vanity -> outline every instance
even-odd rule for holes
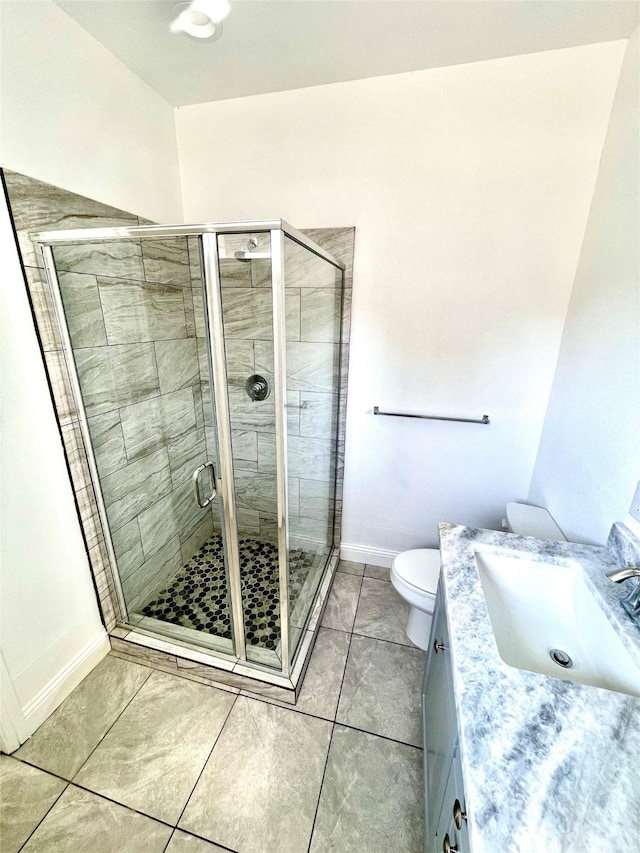
[[[617,564],[608,548],[536,539],[442,523],[440,527],[441,572],[428,652],[423,694],[427,852],[494,853],[597,853],[609,849],[640,852],[640,697],[640,687],[640,631],[619,604],[626,591],[605,577]],[[508,602],[513,615],[512,624],[501,624],[486,572],[504,559],[523,560],[533,573],[539,563],[541,573],[577,566],[575,585],[560,593],[558,616],[551,605],[533,601],[528,591],[529,607],[517,612],[517,602]],[[565,670],[564,647],[573,652],[576,640],[570,632],[554,630],[566,609],[595,651],[595,664],[581,671],[582,650]],[[544,633],[544,654],[537,659],[535,637]],[[559,659],[551,659],[549,646],[558,645]],[[616,691],[593,685],[603,683],[616,685]],[[594,616],[607,622],[597,629]],[[602,652],[606,658],[600,668],[597,655]],[[518,668],[524,663],[541,671]]]

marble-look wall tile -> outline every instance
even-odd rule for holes
[[[168,672],[177,672],[177,663],[175,655],[159,650],[144,646],[132,641],[119,639],[113,636],[109,638],[111,646],[111,655],[119,658],[128,660]]]
[[[203,292],[201,287],[194,287],[191,292],[193,304],[195,333],[198,338],[205,338],[206,332],[204,302]]]
[[[196,505],[193,499],[191,482],[187,481],[168,493],[139,514],[138,518],[143,549],[146,557],[150,556],[170,539],[179,536],[180,532],[192,527],[207,512]]]
[[[200,245],[201,241],[199,237],[187,237],[187,243],[188,259],[190,270],[191,286],[201,288],[202,280],[200,253]]]
[[[335,287],[336,273],[336,268],[330,263],[289,238],[285,237],[284,246],[285,279],[286,287],[301,288]]]
[[[236,467],[256,470],[258,457],[257,432],[248,430],[232,430],[231,434],[234,463]]]
[[[140,280],[144,279],[140,241],[134,240],[125,240],[121,241],[107,241],[87,243],[79,243],[55,246],[53,250],[56,269],[72,272]]]
[[[162,546],[135,571],[121,582],[128,609],[135,612],[139,611],[163,588],[171,581],[182,565],[182,558],[179,537],[176,535]]]
[[[299,514],[308,518],[323,519],[330,519],[333,513],[334,497],[334,487],[332,481],[324,481],[312,480],[300,477],[299,482]]]
[[[200,384],[196,385],[192,386],[192,390],[194,403],[194,408],[196,424],[196,429],[199,430],[205,427],[202,394],[202,389]]]
[[[272,287],[272,278],[271,259],[257,259],[251,262],[251,278],[253,287]]]
[[[219,263],[220,280],[222,287],[251,287],[251,269],[252,263],[246,263],[238,260],[233,258],[220,258]]]
[[[257,510],[253,510],[238,508],[237,515],[237,523],[239,536],[255,536],[260,537],[261,530],[260,523],[260,514]]]
[[[287,346],[286,368],[287,372],[287,385],[290,390],[325,392],[333,392],[336,382],[336,378],[339,372],[339,345],[328,343],[291,342]],[[256,368],[258,362],[256,357]]]
[[[258,339],[269,340],[273,338],[273,320],[271,292],[265,289],[241,288],[229,288],[222,291],[223,318],[225,338]]]
[[[159,392],[159,382],[156,368],[154,347],[152,343],[139,343],[115,346],[97,347],[76,350],[75,357],[86,412],[89,417],[100,414],[156,396]]]
[[[316,546],[330,546],[333,540],[333,519],[329,517],[325,519],[317,518],[309,518],[302,516],[297,516],[291,515],[289,523],[290,540],[293,547],[300,547],[308,549],[311,543],[315,543]]]
[[[122,428],[118,409],[88,418],[89,432],[100,476],[106,476],[127,465],[127,459]]]
[[[353,280],[353,264],[355,233],[355,228],[320,228],[316,229],[302,229],[303,233],[331,254],[337,260],[345,265],[345,287],[351,287]]]
[[[299,341],[301,337],[302,320],[301,315],[302,310],[301,305],[301,291],[298,289],[286,288],[285,293],[285,309],[286,341]]]
[[[164,238],[146,238],[142,240],[142,254],[146,281],[189,287],[191,286],[191,278],[186,237],[166,237]]]
[[[206,461],[208,456],[206,448],[205,431],[203,427],[201,430],[193,430],[188,432],[182,437],[170,443],[168,448],[173,489],[177,488],[186,482],[190,483],[192,475],[197,468]]]
[[[67,458],[71,471],[71,475],[73,483],[77,488],[80,484],[88,484],[92,481],[86,455],[84,442],[78,422],[73,422],[61,427],[63,441]]]
[[[76,499],[80,513],[83,528],[88,548],[94,547],[104,536],[98,514],[93,488],[91,485],[76,492]]]
[[[62,426],[76,420],[78,416],[64,356],[61,351],[48,351],[44,354],[47,371],[51,385],[59,422]]]
[[[311,342],[322,342],[335,343],[340,341],[340,312],[341,306],[340,289],[335,287],[329,288],[306,288],[301,290],[300,325],[300,340]]]
[[[290,516],[296,516],[300,514],[300,480],[296,477],[288,477],[288,510]]]
[[[332,439],[321,439],[290,435],[287,444],[288,474],[292,477],[305,477],[309,479],[325,481],[332,481],[334,470],[334,459],[335,445]],[[258,439],[258,467],[262,473],[276,473],[275,444],[271,436],[259,434]]]
[[[5,169],[4,174],[13,217],[18,235],[23,262],[27,266],[42,266],[42,258],[36,255],[35,248],[29,237],[29,232],[48,230],[60,230],[76,228],[101,227],[116,227],[137,224],[137,218],[133,215],[15,172]]]
[[[234,430],[251,430],[262,433],[275,433],[275,417],[274,396],[272,395],[263,401],[253,401],[249,398],[244,389],[230,386],[228,390],[228,395],[231,417],[231,425]],[[266,379],[271,379],[267,374]]]
[[[129,576],[141,566],[145,559],[142,547],[137,516],[129,522],[111,533],[112,541],[117,561],[121,580]]]
[[[69,272],[60,272],[58,276],[69,334],[74,348],[103,346],[107,343],[105,327],[96,276]]]
[[[324,393],[300,391],[300,415],[299,432],[301,436],[321,438],[329,438],[333,436],[335,420],[337,416],[338,396],[334,393]]]
[[[61,349],[62,345],[48,283],[44,271],[35,267],[25,267],[25,273],[31,299],[37,327],[44,351]]]
[[[193,293],[191,288],[183,288],[183,296],[185,311],[185,315],[186,331],[187,337],[196,337],[195,313],[193,297]]]
[[[198,520],[190,529],[181,531],[180,536],[181,550],[182,560],[183,564],[190,560],[199,549],[214,533],[214,514],[217,510],[210,510],[205,513],[203,518]]]
[[[300,435],[300,392],[287,390],[287,413],[287,435]]]
[[[225,342],[227,375],[228,385],[238,387],[243,389],[247,378],[254,373],[255,358],[254,357],[254,344],[252,340],[234,339],[227,339]]]
[[[276,483],[276,476],[269,474],[258,474],[250,472],[237,471],[235,477],[236,501],[238,508],[276,513],[277,502]]]
[[[98,278],[98,284],[108,342],[110,344],[122,344],[182,338],[186,338],[186,326],[185,307],[181,289],[175,285],[138,282],[116,279]]]
[[[191,338],[180,340],[161,340],[154,343],[161,395],[167,394],[173,391],[193,386],[200,380],[196,339]]]
[[[271,512],[262,509],[259,514],[260,520],[259,536],[261,542],[267,542],[278,545],[278,528],[276,510],[278,504],[274,502]]]
[[[133,519],[163,496],[168,495],[171,490],[171,480],[168,453],[165,447],[154,453],[130,464],[114,473],[102,478],[102,488],[111,530],[114,531]]]
[[[195,412],[191,387],[156,397],[121,409],[120,414],[128,461],[135,461],[186,436],[193,437],[195,430]]]

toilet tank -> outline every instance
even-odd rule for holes
[[[506,515],[509,531],[519,535],[558,541],[567,541],[563,533],[547,510],[541,507],[512,502],[506,505]]]

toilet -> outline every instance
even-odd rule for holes
[[[400,553],[394,558],[390,574],[391,582],[398,593],[410,606],[409,614],[405,630],[408,637],[415,645],[423,650],[427,650],[440,570],[440,551],[436,549],[414,549]]]
[[[412,549],[399,554],[394,558],[390,574],[391,581],[398,594],[411,606],[405,630],[408,638],[418,647],[424,650],[428,649],[428,644],[440,570],[440,553],[438,549]],[[568,541],[547,510],[541,507],[512,502],[506,505],[506,525],[510,533],[542,539],[561,541]]]

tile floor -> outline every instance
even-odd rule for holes
[[[231,689],[222,691],[108,655],[14,756],[0,756],[1,809],[0,848],[4,853],[163,853],[213,853],[220,850],[244,853],[418,853],[423,850],[423,786],[420,723],[420,693],[425,655],[409,643],[403,629],[407,610],[388,580],[387,569],[341,562],[296,709]]]

